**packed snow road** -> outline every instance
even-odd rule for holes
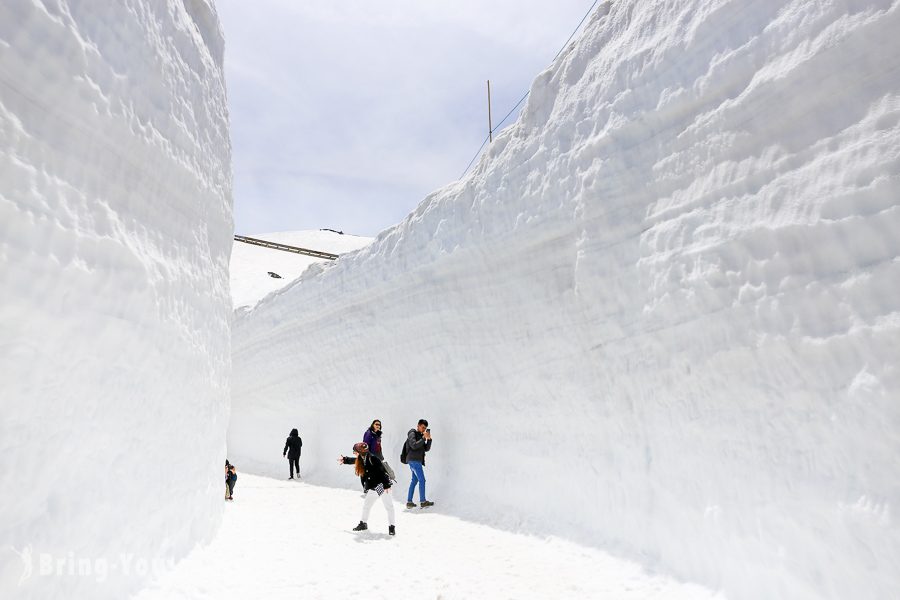
[[[360,493],[242,474],[235,489],[234,502],[227,505],[223,525],[217,538],[209,546],[198,548],[172,571],[133,600],[285,598],[442,598],[581,598],[699,600],[724,598],[698,586],[649,574],[636,565],[610,556],[598,550],[555,539],[546,539],[501,531],[449,517],[433,509],[406,511],[396,502],[397,536],[387,536],[387,518],[382,504],[376,503],[369,520],[369,531],[356,533],[350,530],[358,522],[362,501]]]

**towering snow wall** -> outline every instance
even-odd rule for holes
[[[211,0],[170,0],[103,2],[6,0],[0,6],[0,491],[0,598],[122,598],[147,574],[174,561],[214,530],[220,518],[230,362],[230,303],[227,271],[232,236],[230,155],[223,69],[223,39]]]
[[[299,426],[305,442],[301,468],[312,481],[355,487],[359,481],[333,463],[377,416],[386,426],[385,452],[397,468],[401,440],[419,417],[429,418],[435,441],[426,466],[429,494],[443,511],[511,527],[564,535],[627,553],[661,570],[722,589],[730,599],[892,598],[900,587],[900,198],[900,7],[897,1],[622,0],[599,7],[579,41],[536,80],[520,121],[495,140],[471,176],[426,198],[415,212],[368,247],[327,267],[312,267],[300,280],[235,321],[233,398],[228,450],[248,466],[288,476],[278,451],[290,427]],[[398,468],[403,492],[410,475]]]

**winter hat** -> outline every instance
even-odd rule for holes
[[[355,444],[354,443],[353,450],[358,453],[362,454],[367,452],[368,450],[368,445],[364,442],[359,442]]]

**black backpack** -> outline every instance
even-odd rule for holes
[[[408,464],[407,461],[408,450],[407,446],[408,444],[408,440],[404,443],[400,456],[400,462],[403,464]]]

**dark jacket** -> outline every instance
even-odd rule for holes
[[[293,433],[287,438],[283,452],[283,456],[286,453],[289,459],[297,459],[301,457],[302,439]]]
[[[381,443],[382,431],[373,431],[371,427],[363,434],[363,441],[369,446],[369,451],[383,461],[384,459]]]
[[[409,430],[408,434],[408,438],[406,442],[407,452],[407,462],[416,461],[425,464],[425,453],[430,450],[432,444],[432,440],[425,440],[423,435],[415,428]]]
[[[372,490],[382,483],[385,489],[391,487],[391,482],[381,460],[370,452],[362,455],[363,460],[364,472],[361,478],[365,491]],[[344,457],[343,463],[353,465],[356,461],[356,457]]]

